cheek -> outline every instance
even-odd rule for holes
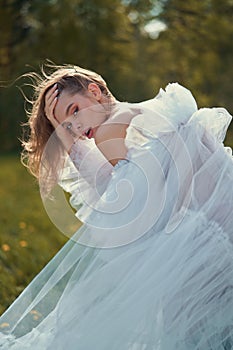
[[[93,111],[90,109],[92,108],[86,108],[84,109],[79,111],[76,118],[75,117],[75,121],[81,122],[82,123],[86,123],[90,121],[91,120],[92,120],[94,112],[93,114]]]
[[[87,124],[88,126],[94,123],[96,125],[95,126],[100,123],[105,119],[106,114],[104,109],[102,105],[100,104],[93,104],[95,105],[91,105],[80,110],[77,115],[75,122],[79,122],[83,124]]]

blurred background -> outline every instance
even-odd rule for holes
[[[200,107],[224,106],[233,115],[232,83],[233,77],[233,0],[55,0],[0,0],[0,158],[1,164],[0,179],[0,192],[1,196],[0,213],[0,313],[10,304],[67,239],[53,225],[49,220],[42,205],[36,182],[21,165],[19,159],[22,130],[21,124],[26,121],[25,102],[21,88],[30,99],[31,89],[23,85],[30,82],[20,76],[31,71],[39,72],[47,58],[57,64],[70,63],[94,70],[104,77],[113,93],[121,101],[138,102],[156,95],[160,87],[165,87],[168,82],[178,82],[191,90]],[[226,144],[233,147],[233,127],[231,126],[226,139]]]

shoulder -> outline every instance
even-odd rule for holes
[[[98,143],[110,138],[112,139],[115,138],[124,138],[126,134],[126,130],[131,122],[131,121],[136,115],[140,113],[138,106],[137,108],[135,107],[131,104],[123,102],[124,103],[118,102],[114,107],[112,111],[110,116],[107,121],[100,125],[96,133],[95,139],[96,143]]]
[[[122,105],[121,103],[115,107],[113,112],[108,120],[104,123],[100,125],[96,132],[95,137],[95,143],[99,149],[110,163],[114,165],[121,159],[125,159],[127,152],[127,148],[125,144],[126,131],[132,120],[137,114],[137,110],[124,103]]]
[[[127,123],[129,124],[133,117],[137,115],[140,111],[139,107],[135,104],[130,103],[126,102],[117,102],[115,106],[113,108],[111,114],[109,118],[106,122],[106,124],[117,123]]]

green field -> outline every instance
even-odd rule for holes
[[[19,156],[1,156],[0,187],[0,194],[1,198],[0,207],[0,221],[1,219],[0,231],[0,314],[6,309],[32,279],[61,247],[66,242],[67,238],[55,228],[49,219],[42,204],[38,187],[35,180],[21,164],[19,160]]]

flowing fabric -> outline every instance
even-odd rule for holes
[[[76,209],[76,216],[84,221],[83,225],[2,316],[0,320],[0,349],[21,350],[27,349],[40,350],[50,349],[89,350],[233,350],[233,160],[231,150],[222,144],[232,118],[224,108],[198,109],[194,99],[188,90],[177,84],[169,84],[165,90],[161,90],[154,99],[138,104],[118,103],[111,118],[118,113],[134,113],[125,140],[128,151],[126,159],[118,162],[114,167],[107,162],[90,140],[75,144],[63,171],[60,185],[71,194],[71,203]]]

